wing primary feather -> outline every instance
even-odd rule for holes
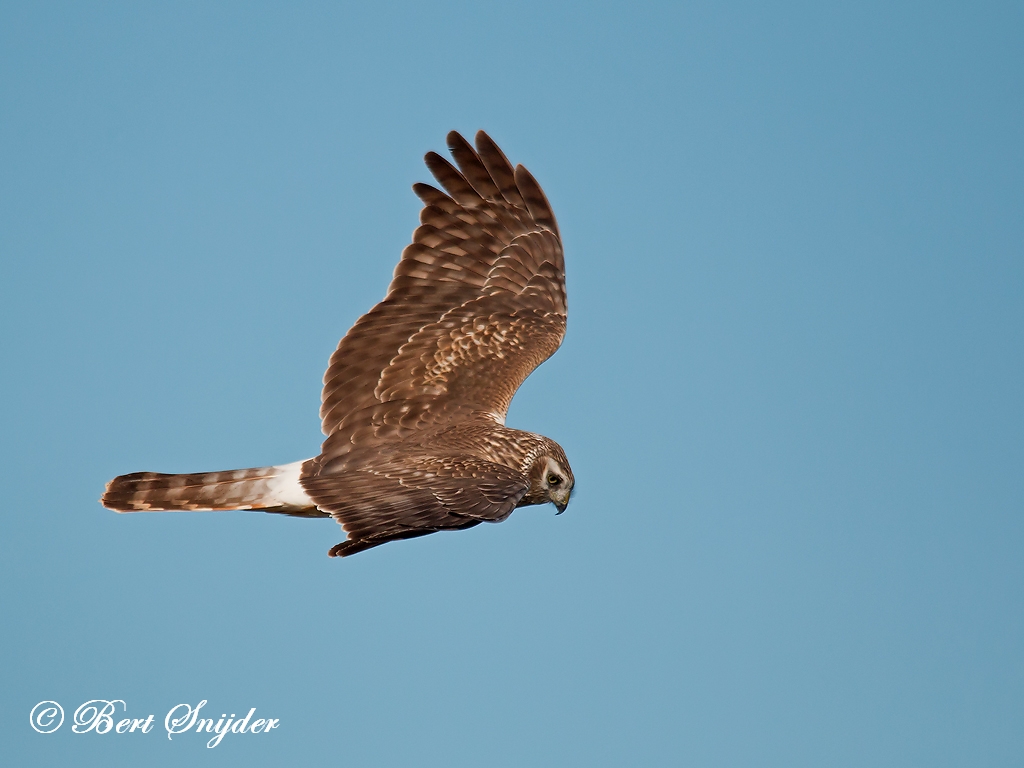
[[[525,208],[525,203],[516,184],[515,175],[512,165],[499,147],[482,129],[476,133],[476,144],[480,159],[487,169],[490,176],[500,190],[503,198],[511,205]]]
[[[502,197],[501,192],[473,147],[457,131],[451,131],[447,137],[447,145],[458,165],[459,169],[464,177],[483,199],[496,200]]]
[[[432,206],[448,214],[455,214],[459,209],[459,205],[447,195],[443,192],[428,184],[420,182],[416,182],[412,187],[415,194],[424,202],[425,206],[424,210]]]
[[[428,168],[454,201],[464,206],[472,208],[478,207],[482,202],[482,198],[457,169],[443,157],[434,152],[428,152],[425,156],[424,161]]]
[[[558,227],[550,205],[543,191],[532,175],[521,163],[515,167],[515,179],[518,187],[523,196],[531,216],[537,223],[550,228],[557,236],[559,233]]]

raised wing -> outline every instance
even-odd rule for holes
[[[496,144],[482,131],[476,135],[476,151],[457,131],[448,134],[448,145],[459,168],[432,152],[424,160],[446,193],[423,183],[413,187],[425,204],[412,243],[404,251],[385,299],[359,320],[341,341],[326,371],[321,410],[323,432],[327,435],[320,465],[362,443],[483,413],[502,423],[514,393],[529,374],[556,350],[564,336],[566,316],[563,252],[555,218],[539,185],[522,165],[513,168]]]

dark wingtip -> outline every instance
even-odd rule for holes
[[[533,176],[521,163],[515,166],[514,174],[516,183],[530,213],[536,222],[545,226],[552,230],[555,234],[560,236],[558,226],[550,204],[545,194],[539,184]]]
[[[515,175],[513,167],[501,149],[485,131],[479,130],[475,137],[477,153],[503,198],[509,203],[515,206],[525,207],[525,203],[515,181]]]
[[[329,557],[345,557],[355,553],[361,551],[367,547],[366,543],[358,540],[351,540],[351,539],[340,543],[331,548],[328,553]]]
[[[459,170],[444,158],[435,152],[431,151],[424,156],[424,162],[436,179],[453,200],[463,205],[474,205],[480,202],[481,197]]]
[[[435,167],[443,170],[451,167],[447,160],[437,153],[431,150],[424,154],[424,162],[433,173]]]
[[[456,148],[463,146],[468,146],[468,143],[462,135],[456,130],[451,130],[446,136],[446,142],[447,146],[450,151],[455,151]]]

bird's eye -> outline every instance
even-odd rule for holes
[[[549,485],[557,485],[561,482],[561,478],[555,475],[549,475],[548,480]]]

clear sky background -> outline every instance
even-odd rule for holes
[[[742,3],[88,4],[3,3],[0,7],[0,459],[5,480],[0,541],[0,747],[10,765],[677,766],[1014,766],[1024,758],[1024,47],[1021,3]],[[507,523],[389,545],[339,562],[325,555],[343,536],[336,524],[245,513],[116,516],[96,503],[108,478],[134,470],[197,471],[291,462],[318,453],[320,377],[339,338],[382,294],[419,211],[410,184],[430,178],[420,159],[453,129],[486,130],[545,186],[565,237],[570,313],[566,343],[519,391],[508,424],[550,435],[567,449],[579,490],[565,516],[546,506],[517,511]],[[27,718],[36,701],[55,699],[69,712],[92,698],[125,699],[130,716],[157,715],[149,735],[35,734]],[[209,711],[279,717],[281,728],[265,736],[232,736],[212,751],[191,733],[168,741],[160,723],[172,705],[207,699]]]

